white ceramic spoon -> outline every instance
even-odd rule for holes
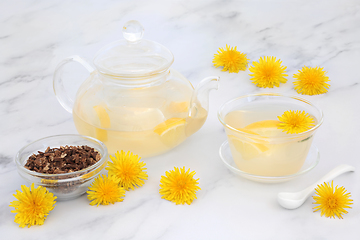
[[[332,170],[323,177],[313,184],[301,191],[297,192],[280,192],[277,197],[278,203],[283,207],[287,209],[295,209],[301,206],[310,195],[315,191],[315,187],[317,187],[317,185],[322,184],[329,181],[342,174],[346,172],[353,171],[355,171],[355,168],[349,165],[343,164],[338,166]]]

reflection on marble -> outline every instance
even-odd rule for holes
[[[351,193],[355,203],[343,220],[329,219],[312,212],[312,200],[308,199],[302,207],[291,211],[283,209],[276,203],[276,194],[281,191],[301,190],[342,162],[360,168],[359,160],[355,150],[360,148],[359,106],[360,98],[360,78],[358,72],[360,52],[360,2],[352,0],[337,1],[285,0],[228,1],[224,0],[167,1],[163,0],[145,1],[46,1],[16,0],[0,2],[0,128],[0,232],[3,239],[235,239],[355,239],[359,232],[360,175],[356,172],[342,175],[335,180],[334,184],[344,186]],[[77,54],[89,59],[104,45],[121,38],[121,29],[125,21],[136,19],[144,25],[146,31],[144,37],[158,42],[169,48],[175,56],[173,67],[184,75],[195,85],[203,78],[210,75],[221,76],[220,90],[211,93],[209,117],[203,128],[174,150],[158,157],[146,159],[149,178],[143,187],[126,193],[124,202],[109,206],[91,207],[85,195],[72,201],[58,202],[43,226],[21,229],[13,221],[14,215],[8,205],[15,198],[11,195],[25,183],[17,173],[13,158],[18,150],[27,143],[42,137],[64,133],[76,133],[71,115],[62,108],[55,98],[52,87],[52,74],[57,63],[67,56]],[[222,103],[234,97],[250,93],[273,92],[295,94],[292,75],[304,66],[322,66],[331,80],[329,93],[318,96],[301,96],[317,104],[324,112],[325,119],[314,140],[320,151],[321,157],[319,165],[306,175],[289,182],[270,185],[257,183],[236,177],[220,161],[218,149],[226,137],[221,125],[217,120],[216,113]],[[213,54],[226,44],[236,46],[254,62],[263,56],[276,56],[287,66],[288,82],[276,89],[259,89],[251,83],[248,70],[238,73],[223,72],[212,65]],[[201,189],[192,205],[176,205],[160,198],[159,191],[160,176],[175,166],[189,168],[197,172]],[[88,73],[74,65],[78,72],[71,87],[74,92]]]

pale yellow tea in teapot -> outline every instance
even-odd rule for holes
[[[189,136],[201,128],[207,117],[207,111],[201,106],[195,110],[199,112],[193,117],[189,116],[189,103],[186,98],[182,99],[173,95],[167,99],[154,96],[147,96],[141,97],[143,89],[135,90],[132,97],[127,97],[127,102],[123,105],[109,105],[104,102],[94,106],[88,104],[92,100],[79,97],[82,101],[82,103],[77,104],[73,111],[73,116],[74,122],[79,133],[83,135],[93,136],[106,144],[110,153],[116,152],[119,148],[129,150],[141,156],[151,156],[165,152],[181,143]],[[187,89],[180,85],[176,88],[180,96],[185,96],[189,93]],[[93,98],[92,94],[87,94],[83,97],[88,97]],[[154,89],[155,94],[159,89]],[[148,88],[147,91],[152,91]]]

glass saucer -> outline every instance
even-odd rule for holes
[[[312,145],[310,149],[307,157],[301,169],[297,173],[289,175],[281,176],[264,176],[251,174],[240,170],[236,165],[233,160],[230,149],[227,139],[221,146],[219,152],[220,157],[224,163],[227,168],[237,175],[250,180],[258,182],[267,183],[276,183],[283,182],[291,180],[308,172],[312,169],[319,163],[320,155],[318,150],[316,146]]]

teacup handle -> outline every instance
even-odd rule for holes
[[[71,56],[61,61],[57,66],[54,73],[53,80],[53,86],[55,94],[59,102],[65,110],[66,110],[70,113],[72,113],[73,106],[74,104],[74,100],[69,96],[64,87],[62,79],[62,70],[64,66],[68,63],[73,62],[77,62],[79,63],[89,71],[89,73],[93,72],[94,68],[84,59],[79,56],[75,55],[76,56]]]

